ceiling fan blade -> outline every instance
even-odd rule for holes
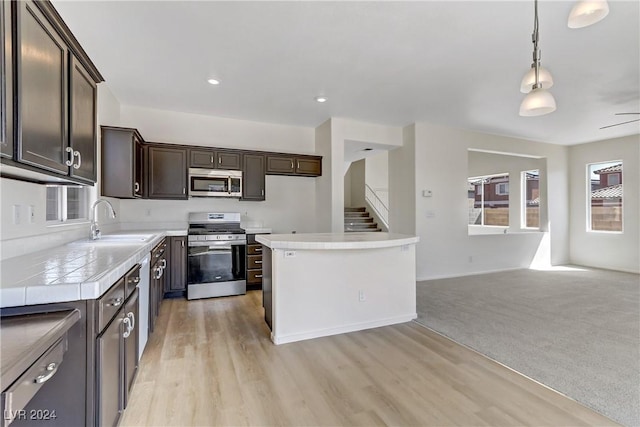
[[[613,115],[640,115],[640,113],[624,112],[626,113],[616,113]]]
[[[634,119],[636,120],[632,120],[615,124],[610,125],[599,128],[600,129],[604,129],[617,126],[634,122],[636,122],[640,121],[640,119]]]

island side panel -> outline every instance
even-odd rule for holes
[[[265,320],[270,329],[272,329],[272,250],[269,248],[263,245],[263,251],[262,255],[263,259],[262,270],[262,282],[263,304],[265,312]]]
[[[272,341],[278,344],[406,322],[416,318],[415,244],[394,247],[371,249],[323,250],[272,250],[271,291],[273,304],[272,329]]]

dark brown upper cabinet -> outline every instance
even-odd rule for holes
[[[194,149],[190,149],[190,167],[200,168],[224,169],[229,170],[241,170],[241,153],[237,152],[212,150]]]
[[[243,159],[243,183],[242,196],[241,200],[254,201],[261,201],[265,200],[265,156],[261,154],[244,154]]]
[[[97,176],[97,144],[96,140],[97,100],[97,87],[85,68],[73,55],[71,61],[70,90],[70,146],[73,150],[73,154],[77,158],[70,170],[71,176],[95,183]]]
[[[69,51],[64,41],[33,1],[22,1],[17,3],[17,41],[18,119],[20,129],[18,135],[18,161],[62,174],[68,174],[74,160],[73,152],[68,143],[67,115],[68,105],[68,71]]]
[[[101,195],[118,198],[143,198],[144,166],[143,138],[136,129],[102,126],[101,149],[102,154],[101,185]]]
[[[310,176],[321,176],[322,172],[322,158],[317,156],[303,156],[274,154],[266,156],[267,161],[266,174],[281,175]]]
[[[0,79],[0,155],[4,157],[13,158],[13,74],[12,70],[13,58],[11,24],[11,2],[7,1],[2,1],[0,5],[0,69],[2,73]]]
[[[14,148],[12,165],[60,177],[69,181],[84,183],[95,183],[97,175],[96,101],[97,95],[96,84],[103,79],[49,1],[26,0],[17,2],[3,2],[5,21],[9,5],[13,7],[12,12],[13,63],[15,72],[13,76],[15,90],[12,100],[15,127],[12,129]],[[12,44],[3,43],[5,53]],[[5,33],[8,26],[2,25]],[[9,99],[5,99],[5,104],[10,104]],[[6,89],[6,78],[2,79]]]
[[[187,164],[187,149],[163,144],[157,144],[148,146],[147,176],[147,197],[151,199],[188,199],[187,182],[187,175],[188,171]]]

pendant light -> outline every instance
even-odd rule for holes
[[[541,80],[540,51],[538,48],[539,37],[538,10],[538,0],[534,0],[534,28],[532,36],[533,47],[533,62],[532,66],[534,79],[529,92],[521,104],[519,112],[520,116],[538,116],[550,113],[556,110],[556,103],[553,95],[546,89],[554,84],[550,74],[546,69],[542,74],[545,80]],[[522,81],[522,85],[529,82],[526,81],[531,70],[530,70]],[[545,81],[546,87],[540,82]]]
[[[571,10],[568,20],[568,27],[573,29],[582,28],[597,23],[608,15],[609,11],[607,0],[584,0],[576,3]]]

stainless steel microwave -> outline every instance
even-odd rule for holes
[[[200,168],[189,168],[189,179],[190,183],[189,190],[189,195],[193,197],[242,197],[242,172],[233,170],[208,169]]]

